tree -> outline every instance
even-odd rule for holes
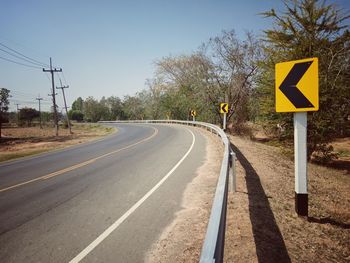
[[[33,108],[29,108],[25,107],[25,108],[20,109],[20,120],[23,121],[27,122],[27,125],[30,126],[34,118],[36,118],[40,116],[40,112]]]
[[[84,115],[81,111],[77,110],[71,110],[67,113],[69,114],[69,118],[72,120],[74,120],[79,122],[83,121],[84,117]]]
[[[83,112],[83,108],[84,100],[80,97],[78,97],[72,104],[72,110]]]
[[[292,135],[292,114],[278,114],[274,112],[274,67],[277,62],[313,57],[319,57],[319,85],[320,107],[319,112],[308,112],[308,160],[314,152],[322,153],[326,159],[332,149],[328,144],[334,137],[349,135],[350,93],[349,85],[350,81],[350,39],[349,26],[343,22],[350,17],[348,13],[344,13],[333,5],[327,5],[325,1],[321,2],[314,0],[297,0],[293,1],[284,1],[286,10],[280,14],[273,10],[263,13],[264,17],[272,18],[274,22],[273,28],[265,31],[265,44],[266,60],[261,63],[263,71],[261,76],[258,94],[260,100],[261,116],[272,123],[282,123],[286,128],[287,139]]]
[[[43,123],[45,124],[53,120],[53,113],[51,112],[46,112],[42,111],[41,114],[41,118]]]
[[[100,105],[98,101],[92,97],[91,96],[85,99],[83,106],[84,119],[90,122],[96,122],[100,121],[102,116],[102,112],[100,109]]]
[[[252,94],[256,86],[256,82],[259,71],[258,62],[262,57],[262,46],[259,40],[255,38],[253,34],[248,32],[244,40],[238,38],[233,30],[229,31],[224,31],[222,35],[210,39],[208,43],[203,46],[203,56],[207,57],[210,75],[207,81],[208,85],[208,95],[209,99],[217,104],[221,102],[228,102],[230,106],[230,112],[228,115],[228,121],[232,116],[236,127],[249,120],[252,111],[250,105]],[[221,115],[217,106],[216,111],[221,120]]]
[[[113,96],[109,97],[108,97],[106,102],[107,106],[108,107],[110,112],[110,116],[109,120],[119,120],[124,119],[124,115],[122,102],[120,98]]]
[[[206,121],[217,122],[222,123],[222,115],[219,110],[219,104],[226,101],[230,104],[231,108],[228,119],[232,117],[235,122],[235,127],[248,120],[252,114],[249,106],[253,91],[256,86],[256,80],[258,73],[258,67],[257,63],[262,55],[262,50],[260,42],[251,33],[247,33],[246,37],[243,41],[238,39],[233,31],[224,31],[221,35],[211,39],[205,44],[201,48],[198,52],[187,56],[167,57],[157,62],[156,76],[154,82],[163,84],[164,97],[162,101],[163,105],[167,105],[173,116],[188,116],[189,110],[194,109],[199,113],[198,119]],[[171,101],[172,105],[166,103]],[[182,112],[173,112],[174,110]],[[176,97],[176,101],[172,99]]]
[[[156,76],[153,81],[157,86],[153,87],[158,89],[158,103],[161,103],[163,114],[165,113],[176,119],[189,119],[189,110],[196,110],[198,114],[198,120],[208,120],[208,116],[212,115],[212,108],[209,104],[208,95],[212,93],[208,91],[208,86],[206,82],[209,74],[209,68],[204,57],[199,52],[188,56],[184,55],[176,57],[166,57],[156,63],[157,65]],[[213,102],[217,108],[217,102]]]
[[[7,117],[6,115],[8,110],[9,100],[8,100],[10,96],[10,90],[3,88],[1,88],[0,91],[0,139],[1,137],[1,133],[2,123],[6,122],[7,121]]]
[[[143,104],[141,99],[137,96],[125,96],[123,103],[124,113],[125,111],[126,117],[130,120],[143,120],[145,117],[145,113],[144,104]]]
[[[99,102],[99,106],[97,110],[99,111],[100,116],[100,120],[107,121],[107,120],[111,120],[110,111],[110,107],[109,107],[107,99],[103,96]]]

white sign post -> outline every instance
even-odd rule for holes
[[[223,120],[223,129],[225,132],[226,128],[226,125],[227,113],[224,113]]]
[[[308,202],[307,179],[307,112],[295,112],[294,115],[294,144],[295,166],[295,208],[298,215],[303,216],[308,216]]]

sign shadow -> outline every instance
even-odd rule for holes
[[[274,263],[287,262],[285,263],[291,262],[283,237],[277,224],[268,200],[261,183],[259,176],[253,167],[247,159],[237,147],[231,143],[231,148],[235,153],[238,160],[243,167],[246,173],[245,177],[248,195],[249,205],[249,211],[252,227],[258,260],[258,262],[265,263],[265,262]]]

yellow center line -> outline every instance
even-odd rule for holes
[[[150,136],[137,142],[122,148],[102,155],[92,159],[83,162],[63,169],[43,176],[38,177],[34,179],[30,180],[20,183],[1,189],[0,188],[0,193],[25,185],[41,180],[46,180],[54,177],[71,171],[82,167],[95,162],[96,161],[105,157],[115,154],[119,152],[130,148],[147,141],[151,139],[157,135],[159,130],[154,127],[151,127],[154,129],[154,133]]]

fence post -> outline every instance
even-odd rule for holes
[[[236,174],[235,167],[236,155],[232,150],[231,148],[230,150],[230,173],[232,177],[232,188],[231,188],[233,193],[236,192]]]

